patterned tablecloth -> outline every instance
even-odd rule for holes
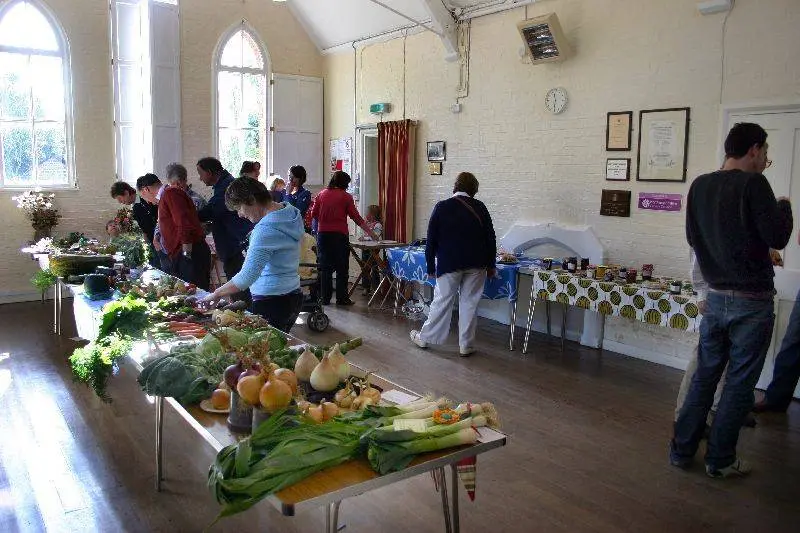
[[[527,271],[532,275],[534,285],[538,298],[562,303],[599,312],[604,315],[619,316],[665,327],[694,332],[698,331],[701,317],[695,296],[673,295],[665,291],[649,289],[635,284],[623,285],[611,282],[605,282],[583,278],[561,271],[532,270]]]
[[[388,264],[394,276],[405,281],[413,281],[427,284],[431,286],[435,286],[435,280],[428,279],[425,255],[425,247],[406,247],[392,248],[386,250]],[[497,276],[486,280],[484,288],[483,298],[493,300],[506,299],[514,303],[518,298],[517,275],[520,268],[536,266],[537,260],[526,258],[520,258],[518,263],[512,264],[496,264]]]

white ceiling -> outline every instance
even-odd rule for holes
[[[364,39],[418,26],[415,22],[427,25],[431,22],[424,0],[377,0],[392,9],[388,9],[371,0],[289,0],[289,6],[319,48],[323,51]],[[506,3],[516,3],[520,0],[442,0],[446,7],[452,11],[460,12],[460,10]]]

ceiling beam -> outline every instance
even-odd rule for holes
[[[430,16],[433,25],[436,29],[435,31],[440,37],[445,49],[445,60],[450,61],[456,61],[459,57],[458,39],[456,29],[456,21],[449,9],[444,4],[442,0],[423,0],[423,3]]]
[[[434,27],[427,22],[419,21],[393,8],[378,0],[368,0],[372,3],[381,7],[415,24],[416,25],[421,26],[438,35],[441,35],[439,31]]]

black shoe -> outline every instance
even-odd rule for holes
[[[337,300],[336,305],[339,306],[351,306],[355,304],[355,302],[351,300],[349,298],[341,301]]]
[[[742,424],[742,427],[754,428],[757,426],[757,422],[756,418],[752,413],[748,413],[745,419]]]

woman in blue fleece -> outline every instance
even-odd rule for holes
[[[224,296],[231,295],[249,288],[252,295],[252,312],[262,316],[274,327],[286,333],[292,328],[301,310],[303,298],[300,288],[299,268],[301,239],[304,232],[303,220],[298,209],[286,203],[273,202],[269,191],[263,183],[248,177],[242,177],[232,181],[225,194],[225,201],[228,208],[255,224],[244,263],[238,274],[203,300],[207,303],[214,303]]]

